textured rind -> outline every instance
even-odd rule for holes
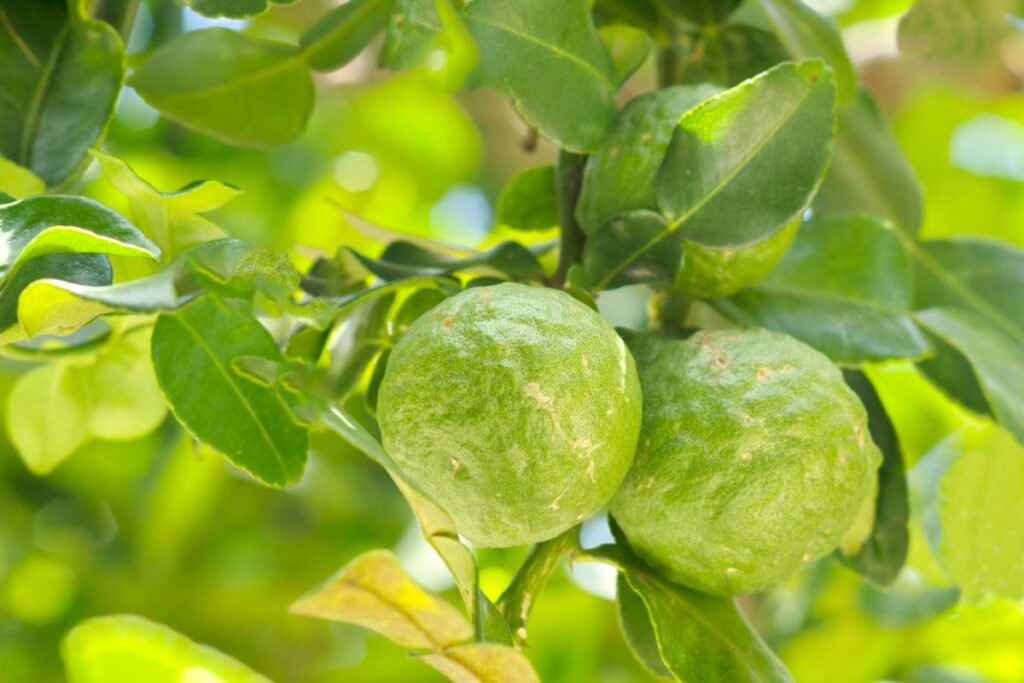
[[[763,330],[702,331],[684,342],[644,336],[629,341],[639,368],[644,397],[643,424],[635,462],[609,508],[636,552],[674,581],[711,594],[746,594],[777,584],[796,572],[802,565],[827,555],[856,520],[864,498],[869,495],[882,456],[868,433],[865,410],[828,358],[789,336]]]
[[[642,404],[639,381],[632,357],[612,327],[592,310],[563,292],[516,284],[473,288],[447,300],[417,320],[392,351],[377,403],[384,446],[411,480],[452,516],[459,533],[480,546],[506,547],[549,539],[603,507],[619,486],[632,461],[640,427]]]

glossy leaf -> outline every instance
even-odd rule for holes
[[[832,164],[814,204],[815,212],[840,214],[855,213],[868,213],[893,222],[911,235],[917,235],[922,223],[923,205],[921,185],[872,99],[866,92],[861,92],[840,114]]]
[[[643,65],[652,49],[653,41],[647,32],[635,27],[623,24],[601,26],[598,31],[598,36],[611,58],[615,83],[620,87]]]
[[[726,681],[742,683],[792,682],[792,678],[783,665],[746,621],[730,598],[706,595],[666,581],[634,557],[626,548],[605,546],[594,551],[595,556],[618,567],[622,576],[644,605],[665,668],[677,679],[683,681]],[[643,627],[631,632],[630,638],[638,639],[651,632]],[[643,647],[649,656],[651,644],[647,641]]]
[[[710,82],[730,87],[735,85],[789,59],[789,54],[773,34],[762,29],[743,25],[727,25],[718,30],[694,35],[693,43],[683,65],[680,80],[685,83],[695,83]]]
[[[586,0],[562,0],[555,4],[542,0],[474,0],[465,10],[467,26],[480,48],[480,66],[475,78],[479,84],[493,88],[511,99],[527,121],[544,136],[562,147],[575,152],[589,152],[597,148],[614,123],[616,117],[614,72],[611,61],[597,35]]]
[[[233,359],[243,356],[254,356],[280,362],[283,358],[269,333],[239,305],[204,296],[172,314],[162,314],[157,321],[153,337],[153,360],[160,385],[175,416],[198,439],[223,454],[234,464],[265,484],[280,487],[296,482],[301,475],[306,461],[307,433],[292,420],[289,404],[292,400],[287,394],[243,380],[232,369]]]
[[[745,325],[765,327],[794,336],[829,356],[835,362],[846,365],[924,356],[930,348],[926,338],[912,320],[914,264],[892,226],[867,217],[851,216],[818,220],[802,225],[790,250],[767,278],[728,299],[716,302],[715,307],[727,317]]]
[[[19,378],[9,396],[6,414],[7,428],[11,441],[27,467],[38,476],[48,474],[85,442],[88,432],[86,410],[67,378],[66,367],[59,364],[47,364],[31,370]]]
[[[287,44],[264,40],[222,28],[210,28],[184,33],[155,50],[133,74],[130,83],[148,103],[170,119],[233,144],[261,146],[283,144],[294,140],[303,132],[313,104],[313,82],[298,49]]]
[[[34,195],[41,194],[45,191],[45,182],[31,171],[5,158],[0,155],[0,191],[19,199]]]
[[[666,666],[658,648],[657,638],[646,605],[620,572],[616,581],[616,598],[620,626],[627,644],[635,657],[654,675],[660,678],[672,680],[673,676]]]
[[[916,465],[911,474],[912,484],[929,543],[952,582],[960,588],[966,599],[977,602],[997,595],[1019,601],[1024,595],[1024,519],[1021,512],[1020,493],[1024,484],[1024,448],[1006,432],[990,424],[968,426],[941,443]]]
[[[622,272],[659,272],[666,254],[684,253],[686,262],[676,281],[691,286],[697,296],[720,296],[762,278],[784,253],[801,215],[813,197],[828,164],[834,125],[834,88],[828,71],[820,61],[784,64],[711,99],[686,113],[678,123],[657,178],[657,204],[666,221],[660,230],[645,221],[644,231],[617,228],[612,220],[593,238],[601,243],[602,269],[590,268],[584,255],[585,283],[598,290],[623,281]],[[782,187],[775,181],[779,176],[789,179]]]
[[[665,88],[633,99],[625,107],[615,126],[599,148],[587,161],[584,171],[584,179],[576,210],[576,217],[583,231],[592,236],[608,220],[625,212],[640,209],[657,210],[657,176],[676,127],[683,114],[718,92],[717,88],[703,85],[689,87],[681,86]]]
[[[328,71],[340,68],[356,57],[387,25],[395,0],[352,0],[337,7],[312,25],[300,38],[299,44],[309,65],[316,70]]]
[[[457,272],[494,272],[518,279],[538,278],[543,272],[535,254],[529,249],[516,242],[503,242],[488,250],[462,258],[452,257],[408,241],[396,241],[390,243],[377,259],[372,259],[352,252],[366,269],[382,279],[391,281],[414,277],[439,276]]]
[[[844,377],[847,383],[857,394],[868,413],[868,425],[871,438],[883,453],[883,462],[878,472],[878,492],[875,500],[874,523],[870,536],[856,554],[843,560],[870,580],[881,585],[888,585],[896,580],[906,559],[909,545],[908,519],[909,515],[908,492],[902,452],[895,428],[870,380],[860,371],[844,371]]]
[[[85,161],[89,148],[99,143],[104,134],[124,78],[124,47],[118,35],[107,23],[79,17],[79,3],[62,0],[4,0],[0,5],[5,30],[0,33],[0,68],[5,76],[0,81],[0,155],[28,169],[52,187],[72,179]]]
[[[92,200],[81,197],[58,195],[39,195],[0,206],[0,278],[8,279],[21,264],[30,259],[48,254],[68,252],[92,252],[157,259],[161,251],[136,228],[115,212]]]
[[[270,683],[269,679],[253,671],[236,660],[207,646],[200,645],[167,627],[133,615],[116,615],[89,619],[81,622],[70,631],[63,641],[61,651],[70,683],[135,683],[139,681],[218,681],[224,683]]]
[[[554,166],[547,165],[533,168],[523,172],[513,178],[503,189],[498,199],[496,210],[496,223],[520,230],[544,230],[557,226],[559,218],[556,196],[556,176]]]
[[[834,71],[839,103],[846,104],[856,96],[856,71],[843,45],[841,36],[831,22],[817,13],[801,0],[756,0],[773,31],[791,55],[796,59],[820,58],[828,64]]]

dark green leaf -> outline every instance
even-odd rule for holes
[[[184,33],[154,51],[131,77],[131,84],[147,102],[170,119],[233,144],[250,145],[274,145],[294,141],[302,132],[312,108],[314,95],[312,79],[298,49],[287,44],[264,40],[222,28],[212,28]]]
[[[715,306],[726,317],[746,325],[764,327],[789,334],[822,351],[837,363],[851,365],[895,359],[921,357],[929,351],[929,343],[911,319],[913,292],[913,264],[900,238],[890,226],[868,217],[850,216],[812,221],[802,226],[789,252],[767,278],[728,299],[716,302]]]
[[[850,213],[869,213],[893,222],[911,235],[916,235],[922,223],[922,190],[917,178],[872,99],[866,92],[861,92],[840,114],[832,164],[814,204],[815,212],[843,214]]]
[[[341,400],[355,387],[371,365],[371,361],[388,341],[387,325],[389,312],[395,300],[395,293],[388,293],[368,301],[355,310],[347,317],[345,326],[338,338],[331,346],[331,364],[330,369],[333,395]]]
[[[630,586],[622,574],[618,575],[616,585],[616,597],[620,624],[627,644],[634,655],[651,673],[660,678],[673,679],[672,673],[667,668],[658,649],[658,644],[648,610],[641,598]]]
[[[591,552],[594,556],[617,566],[628,584],[645,606],[662,660],[673,676],[682,681],[727,681],[731,683],[789,683],[793,680],[783,665],[746,621],[730,598],[706,595],[669,582],[656,574],[623,546],[604,546]],[[639,637],[644,631],[633,631],[632,637]],[[649,643],[644,650],[649,652]]]
[[[431,250],[412,242],[398,241],[389,244],[376,260],[352,252],[365,268],[382,279],[391,281],[414,277],[447,275],[454,272],[481,271],[497,272],[518,279],[528,279],[540,277],[543,272],[533,252],[516,242],[504,242],[484,252],[462,258],[456,258]]]
[[[666,229],[666,220],[661,214],[646,210],[636,210],[612,218],[584,243],[581,264],[570,271],[569,280],[575,286],[584,290],[597,289],[612,289],[631,284],[650,282],[672,282],[683,260],[682,242],[677,240],[667,241],[658,248],[646,251],[636,258],[622,264],[623,250],[640,251],[646,244],[660,240]]]
[[[878,489],[875,507],[875,520],[871,534],[857,554],[843,560],[876,584],[887,585],[895,581],[906,559],[909,545],[908,519],[909,515],[908,493],[902,453],[895,428],[870,380],[860,371],[844,371],[845,382],[855,391],[867,410],[870,436],[883,454],[883,462],[878,472]]]
[[[232,368],[233,359],[244,356],[254,356],[280,362],[282,357],[270,334],[240,306],[211,297],[204,297],[171,314],[162,314],[157,321],[153,336],[153,361],[160,385],[176,417],[195,437],[223,454],[237,466],[265,484],[280,487],[299,481],[306,461],[307,433],[292,418],[288,395],[273,388],[262,387],[239,377]]]
[[[257,15],[267,11],[271,5],[288,5],[298,0],[177,0],[198,13],[208,17],[224,17],[240,19]]]
[[[598,29],[598,35],[609,55],[612,62],[615,83],[620,87],[643,65],[653,46],[653,42],[649,34],[644,30],[624,24],[603,26]]]
[[[476,75],[479,84],[493,88],[511,99],[527,121],[544,136],[562,147],[575,152],[590,152],[597,148],[614,123],[616,116],[614,72],[611,61],[596,33],[587,0],[560,0],[556,4],[545,0],[475,0],[466,7],[466,23],[481,52],[480,68]]]
[[[316,22],[301,36],[299,43],[310,66],[316,70],[327,71],[339,68],[354,59],[387,25],[395,0],[352,0],[339,6]]]
[[[684,83],[700,83],[709,82],[731,87],[789,59],[789,54],[773,34],[758,28],[742,25],[727,25],[713,32],[697,34],[692,37],[692,43],[681,70],[680,81]]]
[[[807,6],[802,0],[757,0],[770,26],[790,54],[797,59],[821,58],[834,70],[839,102],[844,104],[852,100],[856,93],[856,72],[842,42],[842,38],[832,23]]]
[[[597,151],[588,159],[584,172],[584,179],[575,215],[585,233],[592,235],[609,219],[629,211],[640,209],[657,210],[657,175],[680,117],[704,100],[720,91],[716,87],[703,85],[670,87],[637,97],[626,105],[616,125]]]
[[[30,170],[52,187],[70,179],[81,167],[90,148],[101,141],[112,113],[124,76],[124,48],[117,32],[104,22],[89,20],[69,13],[68,4],[77,12],[79,3],[62,0],[0,0],[0,74],[0,154]]]
[[[596,0],[593,4],[593,12],[598,25],[604,25],[616,23],[623,23],[642,28],[652,35],[660,35],[663,29],[660,15],[652,0]]]
[[[514,177],[503,189],[497,201],[496,219],[499,224],[520,230],[543,230],[558,226],[558,210],[556,196],[556,178],[554,166],[546,165],[527,170]]]
[[[677,281],[698,296],[720,296],[761,279],[784,254],[799,219],[813,197],[828,164],[834,125],[834,87],[823,62],[786,63],[711,99],[681,117],[657,177],[657,203],[666,220],[661,230],[651,230],[651,221],[644,221],[644,235],[638,238],[635,231],[607,222],[593,239],[600,241],[604,268],[585,280],[600,290],[622,280],[622,272],[643,272],[651,261],[664,262],[658,252],[675,254],[685,251],[685,262]],[[777,183],[780,176],[788,179],[784,186]]]
[[[115,212],[92,200],[81,197],[58,195],[39,195],[0,206],[0,277],[9,278],[12,272],[26,260],[47,254],[73,251],[149,257],[155,260],[160,255],[160,250],[136,228]]]

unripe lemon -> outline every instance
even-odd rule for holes
[[[411,481],[451,515],[460,534],[482,546],[510,546],[549,539],[602,508],[617,489],[632,461],[640,426],[642,403],[634,360],[615,330],[595,312],[563,292],[514,284],[469,289],[445,301],[417,320],[391,353],[378,398],[378,414],[384,446]]]
[[[865,410],[836,367],[824,355],[788,336],[763,330],[701,332],[684,341],[643,336],[629,342],[638,362],[644,398],[643,424],[635,462],[609,509],[635,551],[670,579],[710,594],[752,593],[785,580],[805,564],[830,553],[854,523],[872,487],[882,456],[868,434]]]

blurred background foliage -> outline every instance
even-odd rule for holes
[[[390,547],[421,584],[456,599],[446,571],[422,540],[401,497],[381,469],[328,433],[315,434],[309,467],[301,484],[282,492],[257,486],[166,424],[147,436],[126,441],[91,440],[45,479],[29,473],[3,433],[0,437],[0,680],[7,683],[63,681],[57,643],[71,625],[88,616],[121,612],[142,614],[236,657],[277,681],[298,683],[443,680],[390,643],[359,629],[287,614],[288,604],[352,558],[371,548]],[[209,216],[232,235],[289,250],[299,265],[346,244],[372,250],[376,242],[350,214],[395,231],[473,246],[498,241],[506,231],[493,224],[496,198],[503,184],[523,169],[553,161],[555,149],[530,140],[527,129],[503,99],[485,90],[454,96],[416,71],[394,76],[377,69],[372,50],[337,72],[318,76],[318,103],[308,132],[296,143],[267,150],[236,149],[166,121],[126,87],[106,145],[160,190],[173,190],[201,177],[236,184],[244,193]],[[1016,18],[971,44],[923,42],[898,51],[897,25],[911,0],[816,0],[810,3],[840,25],[848,49],[925,187],[924,236],[972,234],[998,236],[1024,247],[1024,44]],[[1019,603],[958,593],[949,587],[925,540],[926,524],[915,524],[909,565],[895,586],[885,591],[866,586],[838,563],[824,561],[768,595],[743,600],[752,619],[801,682],[1020,683],[1024,680],[1024,610]],[[599,566],[580,566],[555,578],[535,606],[529,653],[544,681],[625,683],[650,680],[624,648],[610,596],[615,577]],[[1024,458],[1024,450],[944,399],[908,365],[872,369],[906,452],[908,467],[966,429],[977,453]],[[251,22],[209,20],[164,0],[145,3],[128,47],[133,61],[180,32],[217,24],[290,41],[332,4],[314,0],[279,7]],[[521,550],[484,550],[482,584],[493,599],[501,592],[525,552]],[[627,288],[604,296],[602,308],[621,325],[642,323],[641,296]],[[86,194],[126,212],[125,199],[93,167],[86,177]],[[1,360],[0,393],[4,406],[24,363]],[[625,100],[654,86],[651,58],[621,96]],[[595,545],[607,538],[607,526],[599,520],[587,524],[584,537]],[[944,28],[933,24],[924,35],[940,36]],[[544,241],[553,235],[541,230],[528,238]],[[957,496],[956,478],[942,495]]]

